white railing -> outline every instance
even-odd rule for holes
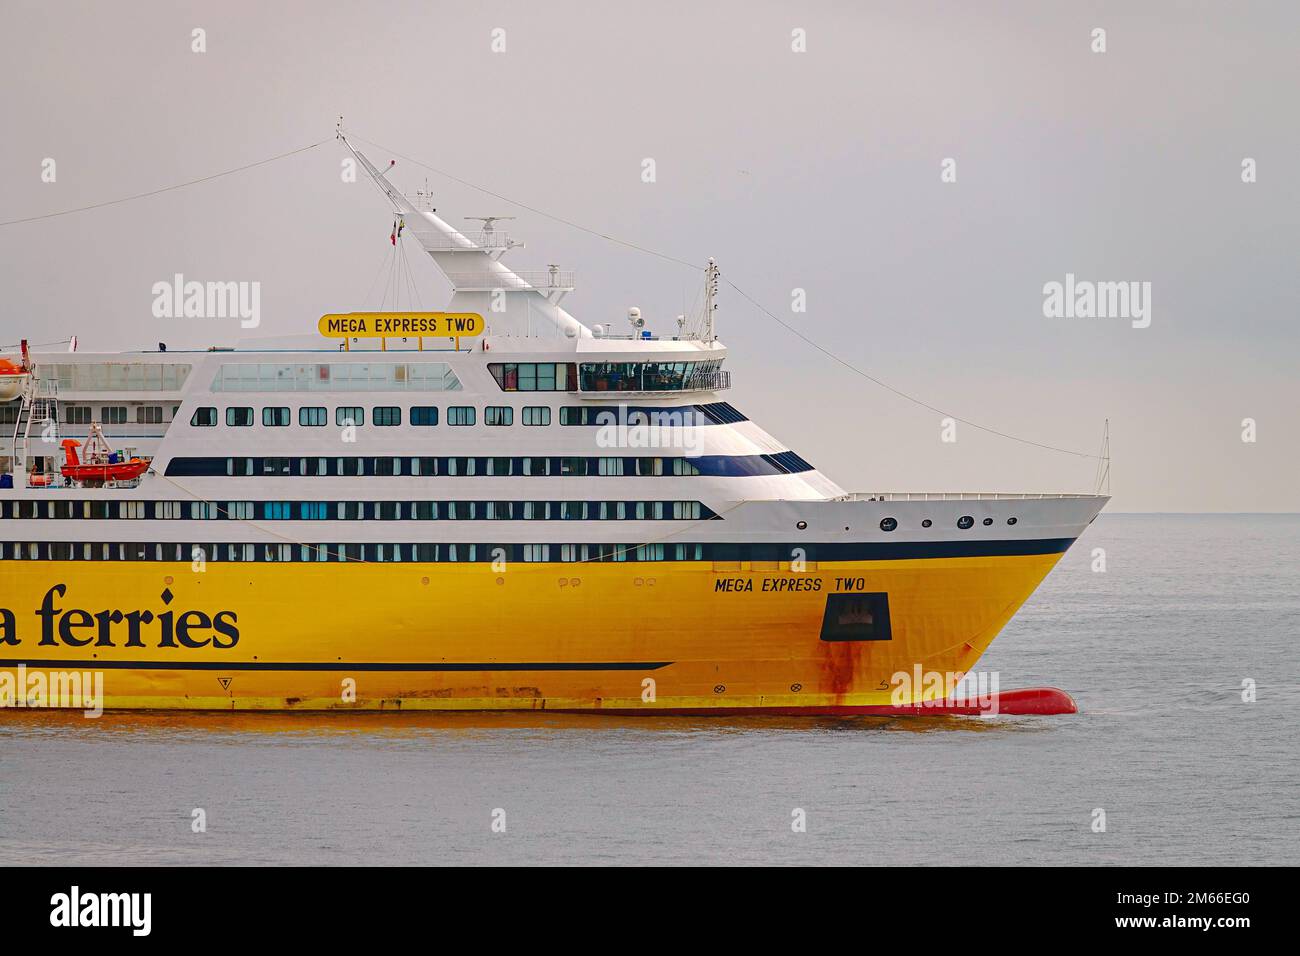
[[[575,277],[573,271],[562,271],[544,272],[520,272],[507,275],[492,273],[448,273],[447,278],[457,290],[464,291],[524,290],[534,289],[543,293],[551,291],[572,291],[575,287]]]
[[[473,246],[467,246],[455,238],[443,235],[425,238],[421,241],[432,251],[473,251],[493,249],[506,249],[524,246],[522,242],[511,239],[507,233],[494,231],[490,233],[464,233],[460,235]]]
[[[1097,495],[1073,493],[1017,493],[983,492],[915,492],[903,493],[895,492],[875,493],[859,492],[843,495],[832,500],[839,501],[938,501],[961,500],[1024,500],[1092,498]]]

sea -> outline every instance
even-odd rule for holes
[[[1000,688],[1052,685],[1072,693],[1080,712],[1071,716],[970,718],[633,718],[544,715],[321,715],[106,714],[97,720],[53,712],[0,711],[0,865],[532,865],[932,865],[1275,865],[1300,863],[1300,515],[1104,515],[1099,517],[996,640],[977,667],[997,674]]]

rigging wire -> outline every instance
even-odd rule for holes
[[[128,196],[50,213],[4,221],[0,221],[0,227],[55,218],[77,213],[124,203],[188,187],[265,165],[318,147],[330,141],[326,139],[318,142],[251,163],[195,179]]]
[[[742,297],[766,315],[805,343],[851,371],[882,388],[919,406],[981,431],[1003,438],[1040,448],[1084,458],[1095,459],[1101,456],[1039,442],[1013,435],[950,413],[903,391],[874,376],[824,347],[772,312],[738,286],[724,274],[722,279]]]
[[[730,287],[764,314],[808,345],[854,373],[882,388],[912,403],[988,434],[1042,449],[1082,458],[1095,459],[1101,456],[1020,437],[947,412],[891,385],[844,359],[780,318],[724,275],[722,277]],[[701,267],[682,259],[585,226],[521,202],[411,157],[401,154],[373,141],[354,135],[357,140],[453,181],[565,225],[629,248],[702,271]]]
[[[691,262],[585,226],[568,219],[532,206],[456,176],[448,172],[388,148],[358,135],[352,134],[352,138],[448,179],[484,193],[505,202],[575,229],[620,245],[703,272],[703,268]]]

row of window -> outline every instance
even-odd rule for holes
[[[880,525],[881,531],[891,532],[897,529],[898,525],[897,519],[893,517],[886,517],[881,520]],[[956,526],[962,530],[967,530],[974,526],[974,517],[965,514],[957,519]],[[926,518],[921,521],[921,527],[930,528],[933,523],[932,519]],[[1006,519],[1006,524],[1013,526],[1018,523],[1018,517],[1012,516]],[[993,517],[985,517],[981,523],[985,526],[991,526],[994,522]]]
[[[112,561],[227,562],[343,562],[539,562],[706,561],[705,553],[722,546],[705,544],[580,544],[380,543],[262,544],[240,543],[134,543],[0,542],[0,560]]]
[[[183,501],[26,500],[0,503],[0,518],[26,519],[259,520],[693,520],[717,517],[715,513],[701,502],[688,500],[590,501],[557,500],[547,501],[226,501],[215,502]]]
[[[56,382],[60,392],[101,391],[135,392],[142,391],[181,391],[191,370],[190,364],[125,362],[98,362],[94,363],[58,363],[41,366],[42,379]]]
[[[402,422],[402,408],[398,406],[375,406],[371,408],[372,425],[383,427],[400,426]],[[366,419],[365,408],[360,406],[341,406],[334,409],[334,420],[336,426],[364,426]],[[328,420],[328,408],[318,406],[298,408],[298,425],[306,427],[324,427]],[[281,406],[261,408],[261,424],[265,427],[288,427],[291,419],[290,408]],[[255,416],[253,407],[225,407],[225,425],[232,427],[249,427],[254,424]],[[412,406],[410,410],[410,424],[416,426],[435,426],[439,420],[439,408],[435,406]],[[484,424],[497,426],[514,424],[514,409],[507,406],[489,406],[484,409]],[[476,408],[472,406],[449,406],[447,410],[447,424],[452,425],[476,425]],[[199,407],[192,414],[190,424],[195,427],[211,427],[217,424],[218,416],[216,407]],[[550,409],[546,407],[524,409],[523,422],[527,425],[550,425]]]
[[[210,388],[215,392],[334,391],[455,391],[461,389],[461,383],[449,365],[444,362],[393,363],[381,362],[358,362],[291,364],[241,362],[222,364]]]
[[[691,457],[500,457],[444,456],[399,457],[381,456],[345,457],[179,457],[169,460],[165,472],[168,477],[205,476],[497,476],[697,476],[741,477],[796,473],[812,470],[812,466],[791,451],[767,455],[734,456],[710,455]]]
[[[786,563],[798,560],[806,570],[814,570],[814,563],[913,558],[965,557],[995,554],[1062,554],[1073,539],[1045,539],[1036,541],[996,542],[803,543],[793,544],[671,543],[521,544],[377,543],[255,544],[251,543],[103,542],[0,542],[0,560],[183,561],[406,561],[640,561],[703,560],[731,564],[750,563],[752,569],[780,570]]]
[[[558,421],[562,425],[596,425],[641,424],[665,427],[731,423],[748,420],[729,404],[720,402],[679,408],[562,406]],[[365,426],[366,408],[359,406],[340,406],[334,408],[334,425]],[[403,418],[401,406],[372,406],[371,421],[375,426],[401,426]],[[329,422],[328,408],[321,406],[305,406],[298,409],[298,425],[306,427],[323,427]],[[257,421],[254,407],[225,407],[225,425],[233,427],[250,427]],[[413,426],[436,426],[439,422],[439,408],[435,406],[409,406],[409,423]],[[514,424],[514,409],[509,406],[485,406],[483,424],[490,426],[509,426]],[[526,406],[521,411],[522,424],[526,426],[549,426],[553,420],[550,406]],[[292,417],[289,406],[261,408],[261,424],[267,427],[287,427]],[[447,425],[476,425],[477,413],[475,406],[449,406],[447,410]],[[190,426],[211,428],[219,422],[218,408],[201,406],[191,415]],[[162,409],[141,407],[137,412],[137,421],[161,422]],[[107,416],[112,409],[105,408],[103,422],[125,421],[125,408],[120,408],[120,420]],[[89,411],[86,407],[84,420],[78,419],[76,423],[90,423]],[[69,407],[69,423],[75,422]]]
[[[64,405],[64,419],[66,424],[81,425],[88,425],[97,420],[103,424],[126,424],[128,420],[128,409],[124,406],[99,406],[99,419],[94,419],[94,410],[89,405]],[[165,416],[164,407],[153,405],[141,405],[134,408],[134,423],[139,424],[160,424],[169,419]],[[172,406],[171,413],[174,414],[178,406]]]
[[[666,391],[713,387],[717,382],[721,360],[699,362],[621,362],[569,363],[489,363],[489,370],[503,391],[655,391]]]

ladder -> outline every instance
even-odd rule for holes
[[[17,485],[20,468],[25,476],[31,454],[32,433],[34,429],[42,443],[49,447],[44,456],[52,460],[57,467],[59,412],[57,394],[57,382],[40,380],[34,373],[22,399],[11,444],[14,477]],[[48,424],[54,429],[48,437],[43,433]],[[21,456],[19,441],[21,435]]]

